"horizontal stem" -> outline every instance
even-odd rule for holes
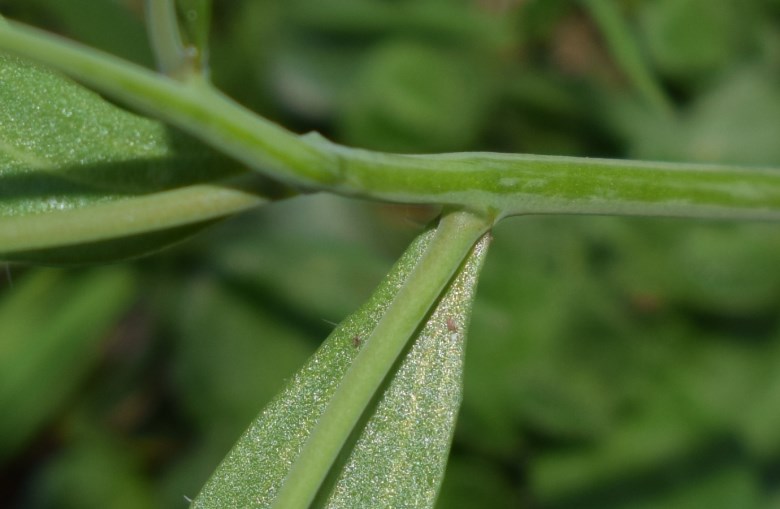
[[[124,61],[14,23],[0,26],[0,48],[44,63],[178,127],[257,170],[290,184],[353,196],[397,202],[451,205],[499,216],[556,213],[633,215],[780,220],[780,170],[731,166],[702,165],[545,156],[480,153],[429,155],[386,154],[342,147],[317,136],[300,137],[248,111],[202,82],[180,83]]]
[[[492,211],[499,216],[530,214],[594,214],[780,220],[780,170],[776,169],[698,164],[690,164],[570,157],[485,153],[463,153],[432,155],[394,155],[345,148],[334,145],[334,151],[343,154],[341,167],[345,180],[338,189],[345,194],[355,194],[389,201],[413,203],[438,203]]]

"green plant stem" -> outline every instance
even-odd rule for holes
[[[584,0],[585,5],[599,28],[613,56],[620,67],[644,99],[647,104],[663,115],[671,115],[674,109],[649,67],[640,48],[620,13],[614,0]]]
[[[159,70],[168,76],[177,76],[192,69],[184,70],[189,67],[184,44],[181,35],[174,0],[146,0],[145,9],[146,23],[150,44],[155,55]]]
[[[564,157],[479,153],[428,155],[394,155],[342,147],[317,136],[300,137],[248,111],[209,86],[199,82],[180,83],[121,60],[12,22],[0,28],[0,49],[43,62],[144,111],[173,124],[261,172],[292,185],[366,198],[406,203],[443,204],[501,216],[524,214],[568,213],[780,220],[780,170],[731,166],[679,164]]]
[[[475,243],[492,225],[492,219],[462,211],[455,211],[444,215],[430,244],[342,379],[327,408],[312,431],[278,492],[273,505],[273,509],[295,509],[308,507],[356,423],[409,339],[424,321],[425,317]]]
[[[235,158],[286,183],[305,186],[324,185],[337,179],[335,157],[306,143],[292,133],[254,114],[226,97],[202,80],[189,80],[183,83],[122,60],[36,29],[9,22],[4,26],[0,25],[0,49],[42,62],[123,101],[136,108],[178,126]]]
[[[464,153],[420,156],[384,154],[335,146],[334,151],[342,153],[342,170],[345,181],[336,189],[346,194],[356,194],[395,202],[451,204],[481,211],[493,211],[499,216],[531,214],[596,214],[780,220],[780,170],[742,167],[531,155],[511,155],[487,153]]]

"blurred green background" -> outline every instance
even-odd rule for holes
[[[466,364],[465,397],[439,508],[780,508],[780,232],[777,225],[580,217],[529,217],[507,220],[497,228],[475,309]],[[171,250],[130,263],[70,270],[12,267],[0,280],[0,503],[9,508],[183,508],[251,419],[339,321],[361,303],[433,211],[309,195],[275,204],[226,222]],[[211,64],[215,82],[241,102],[299,132],[316,130],[339,142],[375,149],[410,152],[479,150],[733,163],[780,166],[780,0],[627,0],[618,2],[632,34],[676,111],[673,116],[655,110],[632,88],[582,2],[553,0],[217,0],[215,8]],[[0,12],[150,65],[138,0],[0,0]]]

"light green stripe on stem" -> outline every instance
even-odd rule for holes
[[[333,150],[342,154],[342,169],[345,179],[338,189],[345,194],[351,193],[390,201],[414,203],[436,203],[494,212],[500,216],[528,214],[596,214],[780,220],[780,170],[772,169],[549,156],[484,153],[463,153],[421,156],[384,154],[335,146]]]
[[[356,423],[409,339],[419,326],[475,243],[493,225],[490,219],[463,211],[456,211],[444,215],[428,247],[403,286],[342,379],[327,408],[320,418],[280,488],[272,507],[276,509],[302,509],[308,507]]]

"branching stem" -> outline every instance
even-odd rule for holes
[[[385,201],[447,205],[498,216],[553,213],[630,215],[780,220],[780,171],[774,169],[545,156],[481,153],[464,153],[433,155],[397,155],[345,148],[316,136],[300,137],[240,106],[203,81],[181,83],[119,59],[9,21],[7,26],[0,25],[0,49],[39,61],[68,74],[147,113],[179,127],[260,172],[294,186]]]

